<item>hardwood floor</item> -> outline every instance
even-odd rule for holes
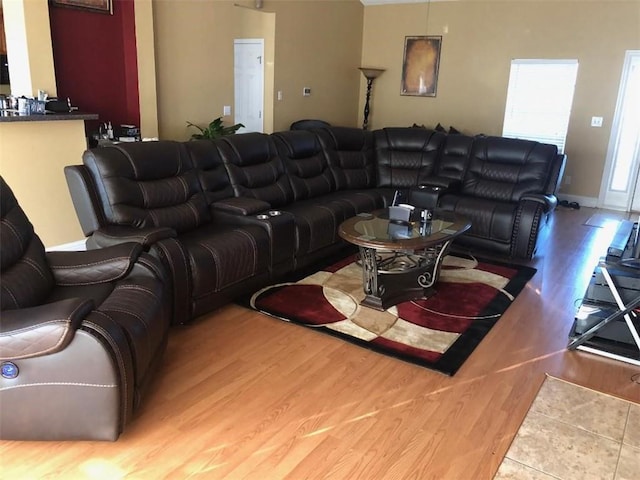
[[[568,210],[560,207],[541,241],[538,255],[530,264],[539,270],[533,279],[454,377],[389,358],[308,329],[269,318],[232,304],[190,325],[173,330],[163,367],[141,410],[117,442],[0,442],[0,478],[13,479],[46,478],[137,479],[184,478],[229,479],[492,479],[547,373],[565,380],[635,402],[640,402],[640,385],[630,379],[640,368],[586,353],[566,351],[567,337],[576,310],[598,258],[604,254],[615,230],[583,225],[596,209]]]

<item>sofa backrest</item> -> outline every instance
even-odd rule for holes
[[[557,156],[557,146],[532,141],[499,137],[477,137],[474,142],[468,168],[463,182],[462,193],[468,195],[495,200],[515,202],[519,200],[523,195],[531,193],[545,193],[550,173]]]
[[[313,131],[318,135],[338,190],[351,189],[364,189],[376,187],[376,170],[373,145],[373,136],[372,132],[357,128],[345,127],[328,127]]]
[[[109,224],[142,227],[168,227],[180,232],[190,230],[210,221],[206,199],[201,187],[199,178],[183,143],[170,141],[123,143],[86,150],[83,156],[83,162],[92,175],[93,180],[97,188],[106,220]]]
[[[293,192],[282,160],[278,154],[274,141],[270,135],[259,133],[247,133],[223,137],[217,143],[231,182],[236,197],[244,197],[255,198],[265,201],[273,207],[281,207],[293,201]]]
[[[442,177],[450,178],[456,180],[462,181],[468,165],[474,141],[474,137],[461,134],[449,134],[446,137],[438,162],[436,170],[436,175]]]
[[[40,239],[35,233],[32,225],[23,211],[9,186],[5,182],[4,178],[0,176],[0,213],[1,217],[0,228],[0,276],[2,280],[2,285],[0,297],[0,310],[5,310],[23,308],[41,304],[50,293],[54,285],[53,277],[45,256],[45,249]]]
[[[218,147],[218,142],[210,140],[194,140],[184,143],[185,148],[198,175],[200,183],[209,204],[227,198],[235,196],[228,174]]]
[[[378,177],[377,182],[379,187],[408,188],[422,183],[426,178],[435,174],[437,162],[446,137],[443,133],[427,129],[398,127],[396,128],[385,128],[374,132],[374,143]]]
[[[302,200],[315,197],[335,191],[335,182],[318,136],[310,131],[302,130],[292,130],[274,133],[272,136],[279,154],[284,163],[294,195],[294,200]]]

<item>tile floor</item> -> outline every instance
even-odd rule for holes
[[[511,445],[494,479],[541,480],[559,479],[564,480],[609,479],[614,480],[640,480],[640,405],[629,402],[548,376],[545,380],[525,419]]]

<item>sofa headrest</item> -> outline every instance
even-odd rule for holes
[[[317,131],[325,141],[325,148],[329,148],[340,151],[363,151],[372,148],[372,133],[371,131],[350,127],[328,127]]]
[[[390,127],[374,132],[375,148],[388,148],[395,151],[427,151],[439,149],[446,137],[445,134],[428,129],[397,127]]]
[[[318,136],[310,131],[304,130],[292,130],[288,131],[278,132],[273,134],[280,153],[291,159],[302,159],[311,157],[322,152],[322,148],[319,142]]]
[[[557,146],[524,139],[519,139],[491,136],[486,137],[478,137],[475,144],[486,153],[487,158],[493,162],[513,164],[516,163],[523,164],[539,158],[546,162],[554,158],[557,154]]]
[[[253,133],[236,134],[221,138],[219,142],[222,153],[226,160],[235,165],[242,166],[247,166],[263,164],[268,162],[277,154],[273,140],[269,135],[261,133],[251,132]]]
[[[95,162],[100,164],[101,174],[107,177],[114,175],[121,175],[124,170],[128,172],[127,176],[132,179],[149,181],[166,178],[192,168],[191,162],[185,150],[182,142],[172,141],[155,141],[153,142],[141,142],[121,143],[88,150],[82,155],[86,165],[88,159],[95,159]],[[104,163],[100,160],[104,158]]]

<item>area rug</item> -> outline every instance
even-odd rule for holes
[[[444,260],[435,295],[429,298],[401,303],[384,311],[379,311],[359,305],[364,297],[361,268],[353,255],[297,281],[277,284],[258,291],[250,299],[250,307],[280,319],[315,329],[382,353],[451,375],[457,371],[525,286],[536,270],[530,267],[511,265],[452,255],[448,255]]]

